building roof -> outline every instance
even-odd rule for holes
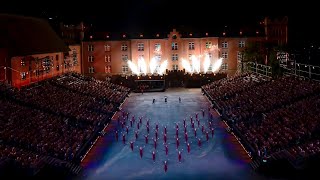
[[[49,53],[58,52],[67,52],[70,50],[50,26],[48,22],[44,20],[35,18],[13,15],[4,14],[0,14],[0,47],[7,48],[8,50],[9,56],[23,56],[28,55]]]

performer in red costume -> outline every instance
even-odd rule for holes
[[[141,147],[139,148],[140,154],[141,159],[143,156],[143,148]]]
[[[180,151],[178,153],[178,159],[181,164],[182,155]]]
[[[189,154],[190,152],[190,145],[191,144],[187,143],[187,148]]]
[[[152,154],[153,161],[155,162],[155,157],[156,159],[155,152],[156,151],[153,151]]]
[[[199,137],[198,142],[198,146],[201,147],[201,139]]]
[[[214,128],[211,128],[211,129],[212,139],[214,135]]]
[[[166,143],[165,148],[166,155],[168,155],[168,145]]]
[[[123,143],[124,144],[125,144],[126,138],[125,139],[125,134],[123,134],[123,139],[122,137]]]
[[[116,141],[118,141],[118,131],[116,131],[115,134]]]
[[[148,144],[148,135],[145,135],[145,143]]]
[[[135,138],[138,139],[138,131],[135,131]]]
[[[133,148],[134,146],[132,141],[130,141],[130,147],[133,152]]]
[[[164,171],[167,172],[168,168],[167,161],[164,161]]]

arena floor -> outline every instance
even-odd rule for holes
[[[115,119],[107,128],[106,133],[92,149],[81,165],[85,168],[85,179],[264,179],[252,171],[249,163],[249,158],[240,153],[237,142],[231,140],[230,135],[225,129],[217,114],[214,114],[211,121],[215,129],[213,139],[208,123],[210,119],[208,112],[209,103],[206,97],[202,94],[200,89],[188,89],[181,88],[177,89],[170,89],[165,92],[143,93],[132,93],[122,106],[123,110],[130,112],[129,119],[134,115],[136,122],[129,130],[129,134],[126,134],[126,128],[122,129]],[[195,119],[195,113],[199,113],[200,127],[196,120],[195,127],[198,128],[197,137],[195,137],[193,128],[191,130],[190,115]],[[190,144],[190,153],[188,153],[185,138],[183,123],[185,117],[188,135],[188,141]],[[167,128],[168,156],[165,152],[163,133],[165,125]],[[139,131],[139,137],[135,141],[135,133],[139,116],[143,116],[141,125]],[[147,145],[145,142],[145,135],[147,134],[146,123],[146,118],[150,118],[150,131]],[[159,136],[157,142],[157,148],[154,147],[154,142],[156,123],[159,125]],[[179,146],[177,149],[176,140],[176,123],[178,123],[179,129]],[[209,140],[207,141],[206,134],[201,132],[202,124],[209,132]],[[115,141],[115,127],[119,132],[119,141]],[[126,135],[126,143],[122,143],[122,132]],[[141,159],[139,148],[143,146],[143,156]],[[129,141],[134,141],[134,147],[132,152]],[[179,150],[181,153],[181,162],[179,162],[178,155]],[[164,170],[164,162],[167,161],[167,171]],[[201,148],[198,144],[198,138],[201,138]],[[203,118],[201,109],[205,109],[205,114]],[[155,153],[155,161],[152,155],[153,150]],[[156,101],[153,105],[152,101],[153,97]],[[129,120],[126,124],[130,127]],[[164,101],[167,96],[167,103]],[[181,96],[181,102],[178,101]]]

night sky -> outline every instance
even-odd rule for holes
[[[170,0],[118,0],[93,1],[91,0],[82,2],[78,1],[73,4],[64,4],[53,1],[40,1],[41,3],[33,3],[33,6],[27,7],[30,0],[23,4],[19,3],[6,4],[6,3],[0,5],[0,12],[5,13],[11,13],[44,18],[53,17],[58,21],[62,21],[68,23],[77,23],[81,21],[92,24],[99,30],[119,32],[147,32],[166,31],[170,30],[174,27],[182,27],[196,31],[220,31],[226,26],[231,29],[234,28],[237,32],[240,27],[252,27],[257,26],[264,16],[274,13],[280,12],[279,15],[286,15],[282,12],[287,9],[287,5],[272,4],[272,1],[263,6],[259,4],[253,4],[253,9],[251,4],[242,2],[220,1],[212,1],[196,0],[190,1]],[[320,40],[318,33],[320,30],[318,23],[319,16],[314,15],[314,9],[306,10],[308,12],[302,12],[304,4],[294,4],[302,8],[295,12],[296,15],[288,15],[289,19],[289,38],[290,44],[295,46],[299,45],[304,46],[312,44],[319,44]],[[312,7],[312,4],[307,5]]]

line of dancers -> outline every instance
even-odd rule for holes
[[[122,137],[122,143],[125,145],[129,144],[131,151],[134,151],[134,143],[140,139],[140,134],[145,133],[144,138],[144,146],[136,146],[139,150],[140,158],[143,158],[144,152],[145,145],[153,144],[153,150],[151,151],[151,155],[153,162],[156,162],[156,155],[159,142],[160,138],[159,137],[159,124],[156,122],[153,129],[154,131],[154,137],[150,138],[151,125],[150,124],[150,119],[140,116],[137,120],[134,114],[129,118],[129,113],[122,110],[122,116],[118,117],[118,125],[121,129],[115,131],[115,140],[119,142],[119,131],[121,131]],[[175,135],[173,136],[175,140],[176,149],[179,163],[183,162],[182,161],[182,155],[183,147],[179,150],[182,141],[186,144],[187,154],[191,153],[191,148],[192,138],[190,139],[188,132],[193,132],[193,136],[196,141],[199,148],[201,148],[204,141],[210,141],[210,134],[212,140],[214,136],[215,129],[214,125],[212,121],[212,115],[210,112],[210,108],[208,108],[208,119],[205,123],[201,123],[199,117],[199,112],[195,113],[195,119],[191,115],[189,125],[185,117],[180,123],[176,122],[173,128],[175,131]],[[168,137],[172,137],[172,131],[165,124],[162,128],[162,135],[164,151],[167,157],[169,153],[169,144],[174,142],[168,142]],[[127,144],[130,129],[133,129],[134,135],[134,140],[130,140]],[[164,169],[166,173],[168,169],[168,159],[164,163]],[[205,118],[205,112],[202,108],[202,117]],[[202,135],[197,132],[201,130]],[[148,142],[152,139],[153,143]],[[142,127],[145,126],[145,128]]]

